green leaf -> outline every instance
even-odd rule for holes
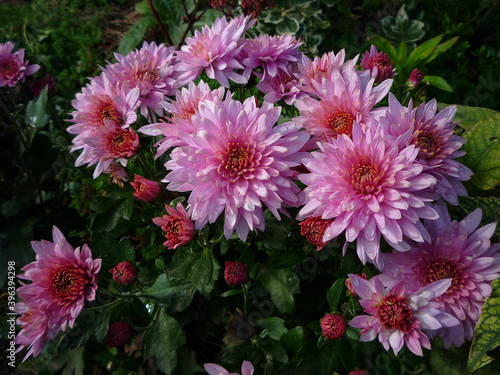
[[[275,360],[280,363],[288,363],[288,356],[285,349],[282,346],[275,342],[271,341],[269,341],[263,346],[263,350],[267,353],[266,354],[270,356]]]
[[[191,287],[191,283],[185,279],[167,278],[167,274],[160,274],[152,286],[144,290],[143,297],[150,298],[154,299],[162,304],[168,308],[172,308],[173,305],[177,300],[185,295],[185,291]]]
[[[474,336],[469,354],[468,367],[468,371],[474,371],[493,361],[493,358],[488,355],[487,352],[494,349],[500,345],[500,280],[498,279],[492,283],[493,291],[492,296],[486,299],[481,314],[474,331]]]
[[[394,47],[389,41],[382,37],[377,35],[373,36],[368,38],[368,39],[372,44],[376,46],[379,51],[381,51],[385,52],[388,56],[390,60],[396,63],[398,60],[398,55]]]
[[[401,62],[405,60],[407,56],[407,49],[406,44],[403,40],[398,47],[397,51],[398,61]]]
[[[268,11],[266,16],[264,20],[264,22],[275,24],[282,22],[283,18],[283,14],[281,9],[277,8],[275,8]]]
[[[284,323],[285,323],[283,319],[276,317],[270,317],[268,318],[258,319],[257,322],[263,329],[268,331],[269,337],[274,340],[279,340],[284,333],[288,332],[288,331]]]
[[[487,197],[459,197],[459,206],[463,208],[466,212],[468,214],[478,208],[481,208],[483,216],[482,215],[481,225],[486,225],[493,222],[500,222],[500,198],[491,196]],[[494,236],[500,238],[500,226],[497,225]]]
[[[91,230],[98,232],[110,232],[116,230],[119,232],[124,229],[123,220],[129,220],[133,212],[135,200],[131,193],[124,189],[117,190],[111,189],[106,195],[95,198],[91,205],[91,209],[96,212],[91,221]]]
[[[244,293],[242,289],[232,289],[234,290],[229,290],[221,294],[221,297],[228,297]]]
[[[276,29],[278,33],[282,35],[284,34],[295,35],[299,29],[300,27],[299,21],[297,19],[289,17],[290,18],[284,18],[281,22],[277,24]]]
[[[463,134],[467,141],[464,146],[467,153],[463,158],[464,164],[470,168],[474,173],[471,180],[473,184],[484,190],[491,189],[500,183],[500,144],[499,140],[500,134],[500,112],[484,120],[479,122],[468,131]]]
[[[337,310],[338,308],[338,304],[343,294],[345,283],[345,279],[339,279],[334,282],[334,283],[330,289],[326,291],[328,303],[330,308],[330,311],[333,312]]]
[[[415,20],[411,20],[408,27],[405,32],[404,34],[404,38],[406,42],[415,42],[419,40],[425,35],[425,31],[423,30],[424,24],[423,22]]]
[[[264,214],[266,225],[266,229],[264,232],[260,232],[258,236],[258,240],[263,244],[263,246],[270,250],[274,250],[285,251],[287,245],[286,240],[290,232],[293,225],[297,225],[294,221],[288,218],[284,217],[279,222],[269,210],[266,210]]]
[[[171,316],[164,311],[160,311],[158,319],[154,326],[145,332],[143,340],[144,342],[144,352],[146,357],[155,359],[159,369],[167,375],[173,374],[177,364],[177,349],[186,343],[185,335],[180,324]]]
[[[454,121],[460,121],[459,126],[468,131],[472,126],[481,121],[486,120],[495,115],[499,113],[488,108],[476,107],[463,106],[457,105],[457,111],[455,116]],[[451,105],[448,104],[439,103],[438,105],[438,109],[441,110]]]
[[[427,58],[432,55],[435,50],[436,50],[439,43],[443,37],[443,35],[440,35],[423,43],[414,50],[408,57],[408,58],[404,64],[404,67],[409,70],[420,67],[424,65]]]
[[[453,92],[453,88],[441,77],[437,76],[432,76],[426,75],[422,81],[424,83],[428,82],[432,85],[444,91],[451,92]]]
[[[26,110],[26,123],[31,126],[35,128],[40,129],[44,127],[49,121],[49,117],[46,112],[47,98],[47,87],[45,87],[38,98],[28,103]]]
[[[303,327],[298,326],[284,333],[280,338],[280,344],[295,355],[299,351],[302,346],[304,333]]]
[[[137,47],[142,42],[144,35],[148,28],[154,25],[155,21],[154,17],[150,14],[146,15],[132,26],[123,37],[119,44],[118,49],[118,53],[122,55],[126,55]]]
[[[103,233],[95,233],[92,238],[92,241],[90,245],[94,256],[102,258],[102,263],[101,268],[107,271],[114,267],[121,262],[126,260],[135,261],[135,249],[128,239],[129,238],[124,237],[118,241]]]
[[[405,5],[403,5],[399,10],[395,20],[396,26],[399,30],[404,30],[407,28],[409,21],[407,14],[405,11]]]
[[[261,267],[260,271],[257,276],[257,278],[268,291],[270,293],[271,299],[280,313],[284,314],[287,313],[292,314],[295,307],[293,294],[299,293],[299,286],[300,282],[297,276],[293,271],[286,269],[275,270],[268,267]]]

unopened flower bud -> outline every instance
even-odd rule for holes
[[[129,261],[123,261],[115,267],[109,271],[112,275],[115,281],[122,285],[126,285],[130,284],[135,281],[136,275],[136,269],[133,263]]]
[[[321,250],[325,246],[327,242],[323,242],[324,233],[328,227],[332,224],[333,220],[329,220],[318,217],[310,217],[305,220],[299,223],[301,230],[301,235],[306,237],[307,241],[317,246],[317,250]]]
[[[353,287],[352,286],[351,282],[349,278],[348,277],[345,281],[345,284],[348,289],[348,294],[353,297],[358,297]],[[361,275],[357,275],[359,276],[366,280],[367,278],[366,274],[364,273]]]
[[[369,372],[365,370],[353,370],[355,371],[351,371],[348,375],[369,375]]]
[[[157,182],[149,180],[141,176],[136,174],[132,183],[131,181],[131,185],[135,190],[133,196],[145,202],[149,202],[155,199],[159,196],[160,192],[160,186]]]
[[[226,261],[225,266],[225,272],[224,274],[226,282],[230,285],[239,285],[244,283],[248,280],[248,275],[247,266],[242,264],[241,262],[235,261]]]
[[[129,338],[131,334],[131,330],[130,325],[124,322],[116,322],[110,326],[106,335],[106,343],[109,348],[124,344],[126,343]]]
[[[330,340],[337,339],[343,336],[346,330],[346,323],[344,319],[341,315],[337,314],[326,314],[321,320],[321,325],[323,336]]]
[[[425,76],[422,72],[417,69],[413,69],[408,80],[406,84],[406,87],[410,90],[414,90],[421,82]]]

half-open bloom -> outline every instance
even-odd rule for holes
[[[371,76],[375,79],[375,83],[379,84],[388,79],[392,78],[395,74],[395,69],[393,69],[393,62],[389,59],[388,55],[382,52],[378,52],[377,48],[372,45],[369,52],[367,51],[362,57],[360,64],[362,69],[370,72]]]
[[[164,205],[168,214],[163,216],[154,218],[153,221],[156,225],[160,226],[165,233],[165,237],[167,240],[162,244],[169,249],[175,249],[190,242],[193,238],[195,233],[193,224],[188,213],[181,203],[177,203],[176,209],[168,205]]]
[[[28,65],[29,60],[24,61],[24,49],[20,49],[14,52],[13,53],[14,43],[9,41],[5,43],[0,43],[0,87],[6,86],[13,87],[20,81],[24,81],[26,76],[32,75],[38,71],[40,67],[36,64]]]
[[[458,320],[440,309],[440,304],[432,301],[444,293],[452,283],[450,279],[439,280],[410,293],[407,292],[404,281],[400,282],[390,289],[376,276],[370,280],[366,280],[354,274],[348,274],[356,294],[361,298],[359,302],[367,315],[359,315],[352,319],[349,324],[356,328],[361,328],[361,333],[360,341],[364,342],[371,341],[377,337],[387,351],[391,346],[395,354],[398,354],[405,344],[415,355],[423,356],[422,347],[430,349],[431,345],[429,339],[422,330],[453,326],[458,324]]]

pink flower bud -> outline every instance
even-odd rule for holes
[[[345,284],[348,289],[348,292],[350,296],[354,297],[358,297],[353,287],[352,286],[351,282],[349,278],[348,277],[345,281]],[[359,276],[366,280],[367,278],[366,274],[364,273],[361,275],[357,275]]]
[[[310,217],[305,220],[299,223],[301,230],[301,235],[306,237],[307,241],[317,246],[317,250],[321,250],[325,246],[327,242],[323,242],[324,234],[326,230],[333,222],[333,220],[329,220],[318,217]]]
[[[135,190],[133,196],[145,202],[149,202],[155,199],[159,196],[160,192],[160,186],[157,182],[149,180],[141,176],[136,174],[134,178],[134,181],[130,183]]]
[[[355,371],[351,371],[348,375],[369,375],[369,372],[365,370],[353,370]]]
[[[109,348],[124,344],[126,343],[129,338],[131,334],[131,329],[128,323],[122,322],[116,322],[110,326],[106,335],[106,342]]]
[[[337,314],[326,314],[321,320],[321,325],[323,336],[330,340],[337,339],[343,336],[346,330],[346,323],[344,319],[341,315]]]
[[[129,261],[123,261],[115,267],[109,271],[113,275],[113,279],[117,282],[122,285],[126,285],[130,284],[135,281],[136,275],[136,269],[133,263]]]
[[[239,285],[244,283],[248,280],[248,275],[247,266],[242,264],[241,262],[235,261],[226,261],[225,266],[225,270],[224,274],[226,282],[230,285]]]
[[[44,77],[33,81],[29,86],[33,94],[37,97],[39,97],[43,90],[47,87],[47,94],[48,96],[52,96],[55,90],[56,84],[56,82],[53,77],[48,74],[47,73]]]
[[[410,90],[412,90],[419,85],[425,76],[422,72],[417,69],[413,69],[410,75],[409,79],[406,84],[406,87]]]
[[[395,73],[393,69],[393,63],[389,59],[388,55],[382,52],[378,52],[375,46],[372,45],[370,51],[365,53],[362,58],[360,63],[362,70],[370,70],[372,78],[374,78],[376,83],[380,83],[385,80],[393,77]]]
[[[194,237],[194,226],[187,212],[181,203],[177,203],[177,210],[167,205],[165,207],[168,214],[161,217],[154,218],[153,221],[156,225],[160,226],[165,233],[166,231],[165,237],[167,240],[162,244],[169,249],[174,249],[182,245],[189,243]]]

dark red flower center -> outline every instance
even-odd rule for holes
[[[180,242],[180,237],[182,236],[183,230],[183,219],[178,217],[171,217],[170,221],[166,223],[165,227],[162,228],[166,233],[165,237],[169,240],[179,240]]]
[[[453,279],[452,284],[444,294],[449,296],[460,292],[461,289],[465,288],[465,279],[463,276],[463,271],[457,268],[454,263],[446,259],[440,258],[428,259],[424,261],[417,271],[419,274],[423,275],[422,280],[425,284],[429,284],[433,282],[445,279]]]
[[[399,297],[389,294],[383,298],[383,300],[377,310],[377,315],[382,325],[386,329],[397,329],[404,333],[408,333],[413,320],[413,315],[405,297]]]
[[[138,137],[136,133],[131,130],[122,129],[118,129],[106,136],[107,149],[110,154],[114,158],[130,157],[134,155],[138,148]]]
[[[62,267],[51,271],[50,280],[51,290],[55,297],[65,300],[73,300],[84,294],[86,285],[91,283],[92,281],[86,271],[69,267]]]
[[[8,80],[14,78],[19,72],[19,65],[17,64],[15,59],[11,58],[10,58],[0,64],[0,75],[3,79]]]
[[[385,174],[384,170],[376,163],[365,156],[363,156],[358,158],[356,163],[352,166],[350,171],[344,175],[344,179],[351,182],[353,188],[362,194],[366,195],[372,193],[378,193],[381,189],[380,184]]]
[[[136,76],[139,81],[145,82],[149,82],[154,85],[159,79],[160,77],[159,70],[157,69],[142,69],[137,72]]]
[[[259,165],[259,158],[255,151],[255,143],[252,144],[248,142],[242,144],[237,141],[235,142],[229,142],[228,146],[225,153],[219,155],[219,159],[221,163],[218,169],[222,176],[231,178],[234,181],[245,173],[254,172],[256,167]]]
[[[354,119],[353,115],[351,113],[344,111],[335,111],[328,119],[328,123],[331,127],[333,131],[333,137],[336,138],[341,134],[345,134],[351,136]]]
[[[425,159],[433,157],[437,153],[441,150],[442,144],[439,136],[434,132],[426,130],[420,131],[416,134],[415,142],[414,140],[415,145],[419,148],[419,152],[418,156]]]

